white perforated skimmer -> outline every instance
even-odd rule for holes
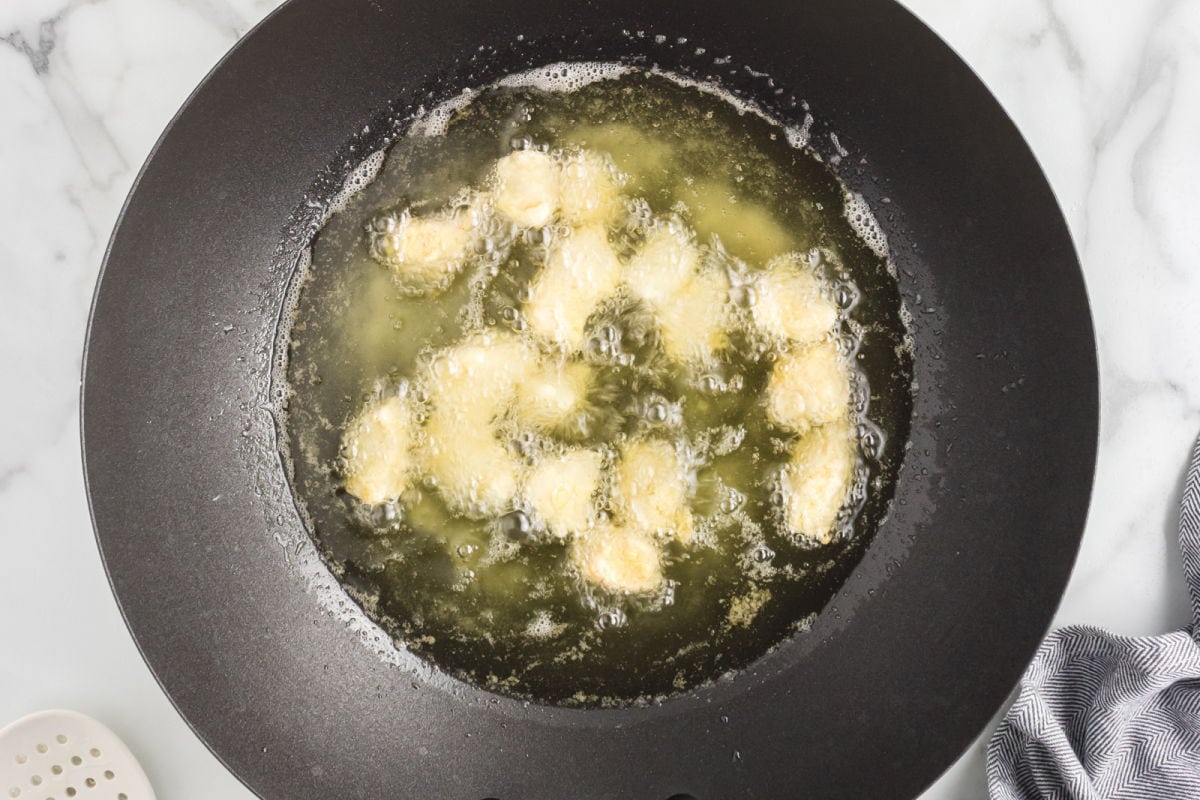
[[[130,751],[114,733],[98,721],[73,711],[53,710],[29,715],[0,730],[0,800],[154,800],[155,795],[143,770]]]

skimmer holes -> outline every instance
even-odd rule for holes
[[[61,728],[44,725],[23,741],[20,750],[8,749],[9,741],[4,741],[0,747],[0,800],[83,800],[88,797],[97,800],[130,800],[130,785],[122,785],[129,777],[120,763],[110,763],[115,753],[120,761],[120,748],[111,746],[104,740],[89,742],[89,735],[65,726]]]

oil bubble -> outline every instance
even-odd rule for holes
[[[759,545],[752,550],[751,555],[752,559],[758,563],[765,563],[770,561],[775,557],[776,553],[771,549],[765,545]]]
[[[532,529],[531,520],[525,512],[520,510],[515,510],[501,517],[499,521],[500,531],[509,539],[515,541],[523,541],[529,539]]]
[[[746,496],[737,490],[729,489],[721,503],[720,509],[726,513],[732,513],[742,507],[746,500]]]

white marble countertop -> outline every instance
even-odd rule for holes
[[[251,797],[190,732],[156,684],[123,626],[94,546],[81,475],[77,407],[81,349],[89,304],[106,241],[135,173],[173,112],[227,48],[275,5],[274,0],[2,0],[0,15],[0,375],[0,724],[37,709],[68,706],[94,715],[113,727],[141,758],[160,796],[174,800]],[[1102,393],[1101,445],[1095,495],[1082,552],[1055,624],[1091,623],[1129,634],[1150,634],[1180,627],[1188,621],[1188,604],[1178,564],[1176,517],[1186,456],[1200,422],[1200,156],[1200,2],[1084,0],[905,0],[980,73],[1029,139],[1062,203],[1082,259],[1099,334]],[[925,800],[982,800],[985,796],[981,739],[923,796]]]

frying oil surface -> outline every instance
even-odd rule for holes
[[[789,145],[782,129],[715,96],[642,72],[610,68],[599,80],[563,92],[514,84],[485,89],[393,145],[376,179],[335,213],[313,243],[313,258],[294,315],[289,361],[288,445],[296,490],[323,556],[357,602],[398,640],[460,678],[497,691],[561,704],[616,705],[675,694],[742,667],[809,622],[844,580],[886,509],[906,433],[911,369],[897,290],[881,255],[854,234],[862,210],[820,162]]]

